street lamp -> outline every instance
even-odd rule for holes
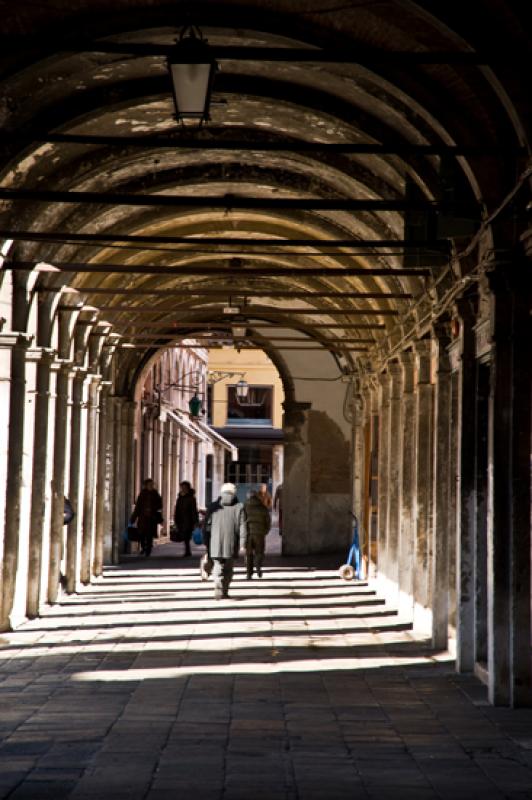
[[[199,418],[202,408],[202,399],[198,396],[197,391],[189,401],[189,409],[191,417],[195,418]]]
[[[162,394],[171,389],[177,389],[188,392],[192,392],[193,395],[188,402],[190,416],[196,418],[200,416],[202,409],[202,400],[199,394],[199,389],[198,385],[200,380],[200,375],[197,370],[193,370],[181,376],[181,382],[190,375],[195,375],[193,388],[180,383],[172,382],[165,386],[154,386],[154,391],[158,392],[159,402],[159,407],[160,409],[162,398]]]
[[[249,384],[245,380],[241,379],[237,383],[235,388],[237,399],[239,402],[246,399],[248,396],[249,388]]]
[[[207,41],[203,36],[199,28],[191,25],[182,29],[178,40],[168,56],[167,63],[172,82],[172,89],[177,121],[187,125],[195,125],[199,126],[210,119],[209,110],[213,79],[218,67]]]

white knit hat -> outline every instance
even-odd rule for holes
[[[236,492],[236,486],[232,483],[226,483],[222,485],[221,489],[221,493],[226,493],[235,494]]]

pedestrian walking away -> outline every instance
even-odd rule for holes
[[[209,555],[213,563],[213,570],[215,599],[227,598],[234,568],[234,560],[238,555],[240,549],[246,549],[248,533],[245,510],[243,504],[239,502],[236,496],[236,487],[231,483],[226,483],[221,488],[221,494],[217,500],[208,510],[205,525],[205,538]]]
[[[153,539],[157,537],[157,526],[163,522],[162,511],[162,499],[155,487],[152,479],[146,479],[143,483],[143,488],[136,500],[135,507],[130,519],[131,523],[136,523],[139,531],[141,549],[139,554],[148,556],[152,553]]]
[[[199,522],[199,517],[195,493],[189,481],[181,481],[180,488],[176,501],[174,513],[174,522],[180,538],[185,543],[185,550],[184,557],[191,556],[191,551],[190,544],[193,531],[197,526]]]
[[[246,572],[248,581],[252,578],[255,569],[259,578],[262,578],[262,567],[264,558],[265,546],[265,538],[270,529],[271,521],[270,514],[260,498],[260,490],[252,493],[246,502],[244,507],[246,515],[248,534],[246,546]]]

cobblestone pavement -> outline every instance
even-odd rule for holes
[[[214,601],[212,584],[198,581],[197,560],[161,557],[175,546],[161,545],[150,560],[131,557],[120,567],[107,569],[103,580],[48,610],[45,615],[2,637],[0,651],[0,798],[151,800],[338,800],[381,797],[395,800],[532,798],[532,710],[493,709],[487,705],[484,687],[473,678],[455,676],[449,654],[431,654],[365,584],[341,582],[328,560],[301,561],[270,554],[263,580],[246,581],[240,566],[228,601]]]

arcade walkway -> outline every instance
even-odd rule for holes
[[[331,800],[362,798],[483,800],[532,798],[532,710],[513,711],[487,706],[484,688],[474,679],[456,675],[448,654],[431,654],[365,584],[343,584],[324,557],[307,563],[271,555],[263,581],[246,582],[240,569],[230,601],[214,602],[211,584],[201,584],[193,561],[159,557],[147,561],[130,558],[122,567],[105,569],[105,578],[79,595],[65,598],[41,617],[2,637],[0,653],[0,694],[1,702],[0,797],[13,799],[132,800],[190,797],[196,800]],[[157,552],[163,556],[172,545],[162,545]]]

